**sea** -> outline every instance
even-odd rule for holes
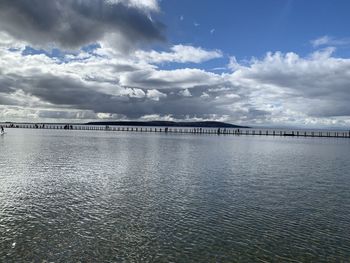
[[[6,134],[0,136],[0,262],[220,262],[350,262],[350,138],[330,138],[197,134],[59,130],[21,129],[6,129]]]

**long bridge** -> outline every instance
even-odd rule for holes
[[[121,132],[131,132],[154,133],[166,133],[189,134],[201,134],[224,135],[235,135],[258,136],[269,136],[292,137],[314,137],[337,138],[350,138],[350,131],[330,131],[320,130],[316,131],[308,130],[277,129],[249,128],[217,128],[177,127],[146,127],[124,126],[109,126],[97,125],[75,124],[35,124],[13,123],[3,123],[2,126],[8,129],[39,129],[62,130],[98,131]]]

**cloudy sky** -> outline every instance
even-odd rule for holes
[[[161,0],[0,0],[0,121],[60,122],[64,121],[81,122],[97,120],[215,120],[248,125],[316,127],[350,127],[350,49],[349,17],[350,4],[349,0],[239,0],[235,1]]]

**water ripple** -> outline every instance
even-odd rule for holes
[[[350,262],[350,238],[346,231],[350,226],[349,158],[350,148],[348,142],[326,139],[199,136],[125,133],[11,130],[0,142],[0,262],[239,262]]]

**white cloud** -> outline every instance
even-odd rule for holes
[[[103,46],[92,52],[79,52],[63,61],[42,54],[22,55],[25,43],[20,43],[8,36],[1,35],[0,40],[0,111],[1,120],[51,120],[90,120],[103,118],[134,119],[146,118],[198,120],[210,119],[225,120],[235,123],[248,124],[325,126],[330,125],[345,126],[350,124],[350,92],[349,88],[350,70],[350,59],[333,57],[333,48],[320,49],[304,57],[294,53],[269,52],[263,59],[253,59],[249,62],[240,63],[233,56],[230,61],[230,66],[233,71],[229,73],[217,74],[202,69],[184,68],[173,70],[162,70],[146,61],[129,55],[121,54]],[[9,50],[13,46],[17,46],[18,50]]]
[[[204,91],[200,97],[203,98],[210,98],[210,95],[207,93],[205,92]]]
[[[229,61],[228,68],[232,70],[233,71],[240,69],[241,65],[237,62],[236,57],[232,56],[229,59]]]
[[[187,89],[183,90],[182,90],[178,93],[182,96],[187,97],[191,97],[192,96],[191,92]]]
[[[141,120],[146,121],[173,121],[175,120],[171,114],[167,115],[151,114],[147,115],[145,115],[140,118]]]
[[[198,69],[186,68],[181,69],[171,70],[166,70],[148,69],[131,72],[121,75],[119,82],[122,86],[135,87],[141,87],[149,89],[154,87],[165,90],[175,88],[184,89],[202,85],[216,85],[222,83],[224,80],[220,75]]]
[[[10,48],[15,49],[19,49],[23,50],[25,46],[26,43],[25,42],[16,40],[13,38],[7,33],[6,32],[0,31],[0,48],[5,48],[9,49]]]
[[[141,98],[145,97],[146,95],[146,94],[143,90],[139,89],[132,89],[132,92],[130,93],[129,94],[130,97]]]
[[[325,36],[320,37],[311,41],[312,46],[315,48],[317,48],[321,46],[337,46],[350,45],[350,38],[336,38],[329,36],[325,35]]]
[[[129,7],[132,7],[137,8],[141,10],[152,11],[159,11],[159,7],[158,2],[157,0],[107,0],[105,1],[111,4],[117,4],[121,3]]]
[[[328,45],[330,43],[331,39],[329,36],[322,36],[322,37],[312,40],[311,43],[313,46],[314,47],[318,47],[322,45]]]
[[[167,95],[155,89],[152,89],[147,91],[147,97],[151,99],[152,100],[158,101],[161,99],[159,98],[163,98],[167,97]]]
[[[279,52],[273,53],[268,53],[263,60],[253,60],[248,66],[242,66],[231,75],[233,82],[244,87],[250,91],[249,98],[249,104],[260,110],[268,112],[270,116],[264,121],[274,123],[281,121],[288,123],[295,123],[300,125],[307,124],[307,118],[319,119],[321,124],[325,122],[323,120],[330,117],[335,118],[350,116],[350,108],[347,103],[350,98],[349,82],[348,80],[350,69],[350,59],[332,58],[332,50],[327,49],[322,51],[318,51],[305,58],[303,58],[294,53],[290,53],[284,54]]]
[[[215,50],[209,51],[205,50],[200,47],[196,47],[185,45],[175,45],[171,48],[171,52],[158,52],[153,50],[148,52],[140,50],[135,52],[135,56],[140,60],[152,63],[158,64],[167,62],[188,63],[190,62],[195,63],[199,63],[213,59],[223,57],[221,50]]]

